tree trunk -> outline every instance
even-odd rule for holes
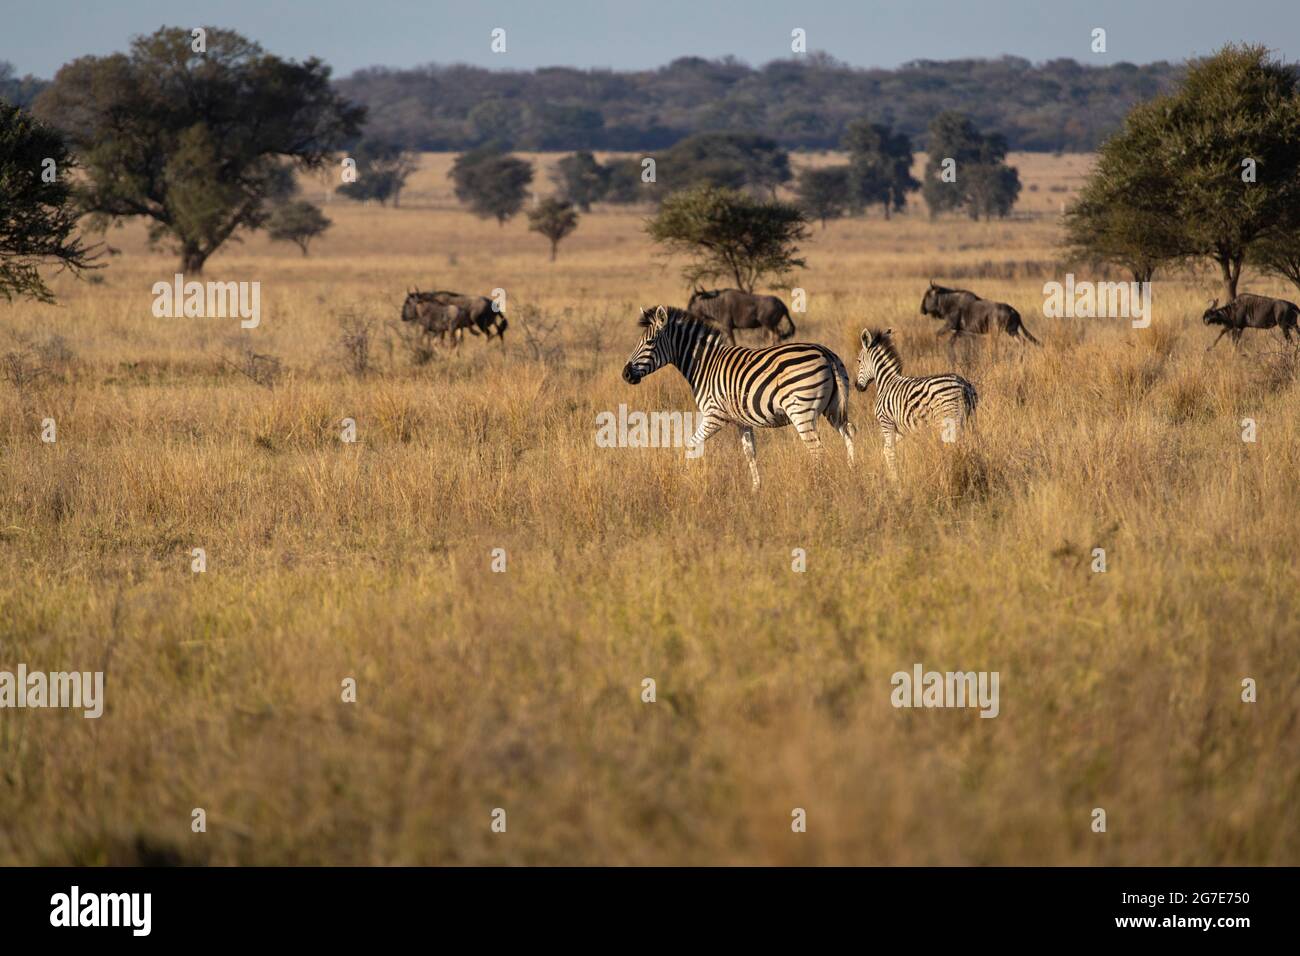
[[[208,255],[193,245],[184,245],[182,251],[180,269],[184,275],[197,275],[201,274]]]
[[[1242,255],[1225,255],[1219,259],[1223,281],[1224,305],[1236,298],[1242,263]]]
[[[557,249],[558,245],[558,241],[552,239],[551,244],[551,250],[550,261],[553,262],[556,260]]]

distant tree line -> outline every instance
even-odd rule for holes
[[[495,71],[467,65],[432,65],[406,70],[371,67],[334,82],[342,96],[368,107],[367,135],[406,149],[461,152],[495,142],[509,149],[552,151],[659,151],[698,132],[747,131],[767,136],[788,149],[837,149],[852,124],[866,117],[909,137],[918,150],[929,148],[929,123],[936,114],[949,109],[968,115],[978,127],[1000,130],[1010,150],[1049,151],[1091,151],[1118,128],[1132,105],[1173,89],[1185,71],[1183,64],[1085,66],[1069,58],[1037,64],[1012,55],[990,60],[915,61],[893,70],[853,68],[821,53],[752,67],[731,57],[713,60],[685,56],[655,70],[621,72],[554,67],[528,71]],[[29,76],[18,78],[9,64],[0,61],[0,100],[28,107],[49,82]]]
[[[747,192],[757,198],[775,198],[778,186],[793,185],[798,205],[809,220],[828,221],[878,207],[885,218],[905,208],[908,194],[921,189],[932,216],[951,211],[963,212],[976,219],[1007,216],[1021,191],[1018,172],[1005,163],[1006,143],[1000,133],[982,134],[968,117],[950,110],[937,116],[929,129],[929,141],[940,151],[930,155],[924,185],[912,176],[914,154],[910,137],[882,123],[859,120],[849,125],[840,147],[848,156],[844,165],[806,167],[794,183],[788,151],[775,140],[761,134],[733,132],[695,134],[650,157],[616,159],[602,165],[588,150],[575,153],[558,161],[551,175],[561,199],[586,212],[593,203],[663,202],[676,193],[701,187]],[[653,160],[653,178],[646,165]]]
[[[1180,64],[1086,66],[1067,58],[1038,64],[1013,56],[990,60],[916,61],[893,70],[853,68],[820,53],[754,68],[733,58],[714,60],[686,57],[654,70],[622,72],[554,67],[528,71],[498,71],[463,65],[433,65],[408,70],[364,69],[336,83],[343,95],[370,108],[367,132],[412,149],[459,152],[494,142],[515,150],[624,152],[662,150],[701,132],[748,132],[768,137],[786,149],[838,149],[854,123],[865,118],[907,136],[917,149],[928,150],[931,119],[945,110],[961,111],[979,128],[999,130],[1009,150],[1090,151],[1118,128],[1132,105],[1174,88],[1186,68]]]

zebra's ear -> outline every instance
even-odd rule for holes
[[[667,323],[669,319],[669,315],[665,306],[661,305],[656,308],[653,319],[653,328],[657,331],[661,330]]]
[[[864,328],[861,333],[860,338],[863,347],[869,347],[871,343],[871,334],[870,330]]]
[[[892,328],[888,328],[890,329],[886,329],[882,336],[883,337],[891,337],[893,332]]]

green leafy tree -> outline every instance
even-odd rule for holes
[[[664,153],[658,165],[658,177],[671,192],[703,185],[735,189],[747,188],[773,197],[777,187],[790,181],[792,177],[787,151],[771,138],[753,133],[723,132],[696,134],[680,141]]]
[[[570,202],[548,197],[528,213],[529,229],[542,235],[550,240],[551,248],[550,259],[555,262],[559,242],[573,232],[577,227],[579,215]]]
[[[819,220],[824,231],[828,221],[840,218],[853,207],[854,203],[849,166],[845,165],[821,167],[806,167],[800,173],[796,188],[797,203],[810,219]]]
[[[482,218],[496,218],[500,226],[520,211],[526,199],[534,174],[532,164],[490,147],[486,147],[461,154],[455,161],[449,176],[453,180],[455,195]]]
[[[1000,134],[983,135],[968,117],[952,110],[938,115],[930,126],[930,141],[922,191],[932,218],[943,212],[964,209],[972,219],[1008,215],[1021,191],[1018,173],[1004,162],[1007,150],[1006,141]],[[950,181],[944,176],[949,167],[956,177]],[[947,159],[956,163],[951,167],[946,166]]]
[[[1181,88],[1130,111],[1122,133],[1103,144],[1098,166],[1084,191],[1097,190],[1108,207],[1129,216],[1152,212],[1161,231],[1161,250],[1187,257],[1207,258],[1219,267],[1225,301],[1236,298],[1242,267],[1249,257],[1282,268],[1292,238],[1300,229],[1300,84],[1294,67],[1271,58],[1265,46],[1227,45],[1215,54],[1190,66]],[[1112,181],[1106,192],[1100,175],[1128,166],[1141,172]]]
[[[798,243],[808,238],[807,222],[802,211],[792,204],[774,200],[763,200],[736,190],[702,186],[669,195],[646,227],[648,234],[669,253],[691,257],[682,274],[690,285],[724,276],[735,281],[737,287],[751,292],[764,276],[785,277],[793,268],[802,268],[806,262],[798,256]]]
[[[608,168],[601,165],[590,152],[579,152],[565,157],[557,162],[551,176],[562,199],[576,206],[583,212],[589,212],[592,204],[603,199],[608,188],[610,176]]]
[[[921,185],[911,174],[914,157],[910,139],[904,134],[895,132],[887,125],[859,121],[849,125],[842,144],[849,154],[849,169],[850,185],[857,205],[881,205],[886,219],[890,218],[892,212],[904,210],[908,193],[916,191]]]
[[[636,157],[613,161],[606,165],[606,184],[603,198],[607,202],[617,204],[631,204],[650,201],[657,197],[656,183],[647,183],[643,181],[641,160]]]
[[[233,31],[206,27],[206,51],[195,52],[190,29],[164,27],[151,35],[134,39],[129,54],[83,57],[65,65],[35,103],[38,114],[67,133],[85,172],[78,199],[98,227],[125,216],[147,218],[151,242],[166,242],[180,254],[182,272],[199,273],[210,256],[238,231],[263,228],[275,203],[292,191],[292,167],[320,169],[342,142],[357,135],[365,110],[346,101],[331,86],[329,68],[314,58],[301,63],[279,59]]]
[[[1130,272],[1135,281],[1150,281],[1159,267],[1187,256],[1191,248],[1181,235],[1175,183],[1168,178],[1160,163],[1150,124],[1143,122],[1130,123],[1103,146],[1089,178],[1064,216],[1064,252],[1072,259],[1113,264]]]
[[[1021,190],[1018,170],[1003,163],[975,164],[966,170],[967,208],[972,219],[1005,218],[1012,210]]]
[[[1300,232],[1293,232],[1285,235],[1280,235],[1261,242],[1251,249],[1252,261],[1261,271],[1287,279],[1300,289]]]
[[[308,255],[310,242],[325,232],[332,224],[316,204],[303,200],[296,200],[281,204],[274,209],[268,222],[268,235],[272,241],[292,242],[299,247],[304,257]]]
[[[51,303],[54,297],[38,272],[41,264],[49,263],[78,272],[93,267],[94,252],[85,248],[74,232],[78,218],[68,182],[74,164],[59,134],[16,107],[0,101],[0,295],[9,301],[18,296]]]
[[[371,138],[364,138],[348,153],[357,163],[357,176],[354,181],[341,184],[336,191],[348,198],[360,201],[375,200],[385,207],[390,200],[395,208],[399,205],[401,193],[409,177],[418,167],[418,160],[414,154],[391,141]]]

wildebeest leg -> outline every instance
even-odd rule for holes
[[[956,344],[959,338],[962,333],[956,329],[950,329],[951,333],[948,344],[950,360],[954,365],[957,363],[956,348]]]
[[[1211,346],[1206,349],[1207,352],[1215,348],[1223,336],[1229,332],[1229,327],[1224,327],[1214,341]]]
[[[1242,328],[1234,328],[1232,330],[1231,339],[1235,349],[1239,354],[1240,350],[1240,345],[1243,333]]]
[[[753,491],[758,491],[760,484],[759,472],[756,461],[756,452],[754,432],[752,426],[738,426],[740,433],[741,443],[751,471]]]
[[[735,329],[734,325],[728,324],[726,328],[729,342],[732,346],[736,345]]]

